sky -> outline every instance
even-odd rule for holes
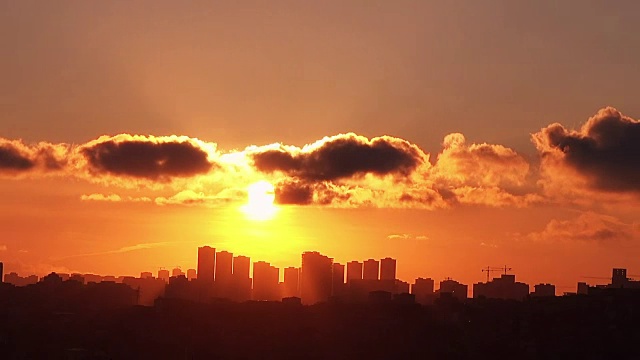
[[[301,251],[317,250],[341,262],[390,256],[398,259],[398,277],[410,282],[417,277],[452,278],[468,284],[484,280],[483,267],[508,265],[522,282],[556,284],[558,293],[575,290],[576,281],[607,282],[585,277],[608,277],[613,267],[628,268],[630,274],[640,274],[640,108],[635,87],[640,80],[640,37],[634,26],[640,3],[633,1],[325,1],[316,3],[293,1],[101,1],[0,1],[0,258],[7,272],[46,274],[51,271],[129,275],[172,267],[195,268],[198,246],[208,245],[281,266],[299,266]],[[251,197],[250,185],[263,184]]]

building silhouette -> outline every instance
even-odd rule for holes
[[[185,274],[184,273],[180,268],[177,267],[172,270],[172,277],[177,277]]]
[[[352,280],[362,280],[363,278],[363,264],[360,262],[356,261],[352,261],[347,263],[347,283],[348,283]]]
[[[440,286],[437,293],[441,296],[444,294],[450,294],[454,298],[461,300],[467,299],[468,293],[468,286],[451,279],[446,279],[440,282]]]
[[[35,284],[38,282],[38,277],[35,275],[31,275],[27,277],[22,277],[18,275],[18,274],[14,272],[11,272],[5,275],[4,276],[4,282],[11,284],[15,286],[25,286]]]
[[[230,296],[230,290],[232,278],[233,270],[233,254],[229,252],[225,251],[216,252],[215,280],[216,297],[229,298]]]
[[[153,276],[154,275],[150,272],[141,272],[140,277],[142,279],[148,278],[152,278]]]
[[[197,272],[197,279],[203,284],[212,285],[214,281],[214,271],[216,263],[216,249],[209,246],[198,247]]]
[[[253,262],[253,295],[251,299],[261,301],[276,301],[281,299],[279,288],[279,269],[271,265],[270,263],[262,261]]]
[[[377,260],[373,259],[369,259],[365,261],[364,260],[363,273],[363,279],[366,280],[378,280],[379,278],[379,263]]]
[[[4,272],[4,267],[3,262],[0,262],[0,283],[4,282],[4,274],[3,270]]]
[[[169,282],[170,275],[169,270],[164,269],[160,269],[158,272],[158,278],[161,279],[167,283]],[[105,276],[102,281],[110,281],[110,279],[107,279],[109,278]],[[112,280],[115,281],[115,279]]]
[[[380,261],[380,280],[396,280],[396,259],[386,257]]]
[[[419,303],[424,305],[433,303],[434,297],[434,280],[430,278],[417,278],[411,286],[411,292],[415,297],[415,301]]]
[[[393,280],[381,280],[379,281],[385,282],[389,282],[393,281],[394,285],[394,294],[410,294],[410,284],[407,282],[400,280],[397,279]]]
[[[500,278],[495,278],[487,283],[477,283],[473,285],[473,297],[477,298],[481,297],[510,300],[522,300],[529,295],[529,285],[527,284],[515,281],[515,275],[511,274],[502,274]]]
[[[345,292],[345,265],[337,263],[333,263],[332,268],[332,296],[343,296]]]
[[[197,278],[197,271],[194,269],[188,269],[186,273],[186,275],[187,279],[191,281],[192,280],[196,280]]]
[[[250,257],[240,255],[233,258],[233,275],[240,278],[250,278]]]
[[[319,302],[323,302],[328,300],[332,293],[332,267],[333,259],[323,255],[318,252],[304,252],[302,255],[302,261],[300,285],[301,299],[303,304],[314,304]]]
[[[250,258],[245,256],[235,256],[233,259],[233,267],[232,282],[230,292],[231,290],[230,298],[236,301],[246,301],[251,299],[251,295],[252,281],[250,277]]]
[[[300,269],[295,267],[288,267],[284,269],[284,272],[283,297],[300,297],[300,286],[299,288],[300,280]]]
[[[555,296],[555,285],[549,284],[542,284],[542,283],[534,286],[534,292],[530,293],[532,297],[551,297]]]

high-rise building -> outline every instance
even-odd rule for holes
[[[233,270],[233,254],[229,252],[225,251],[221,251],[216,254],[215,280],[215,281],[221,283],[225,283],[230,281]]]
[[[280,300],[278,283],[279,281],[279,269],[271,265],[267,262],[261,261],[253,263],[253,299],[261,301],[273,301]]]
[[[295,267],[288,267],[284,269],[284,282],[283,297],[300,297],[299,286],[299,281],[300,269]]]
[[[177,267],[172,270],[172,277],[177,277],[185,274],[184,273],[180,268]]]
[[[160,269],[158,272],[158,279],[161,279],[168,283],[169,282],[170,274],[169,270],[164,269]],[[105,281],[104,279],[103,281]]]
[[[225,251],[221,251],[216,254],[215,282],[216,294],[217,296],[223,298],[230,298],[230,289],[232,280],[233,268],[233,254],[229,252]]]
[[[415,295],[417,301],[419,297],[426,295],[433,295],[434,282],[432,278],[427,278],[425,279],[421,278],[417,278],[415,282],[411,286],[411,293]]]
[[[188,269],[186,275],[187,279],[189,280],[193,280],[197,278],[197,273],[195,269]]]
[[[250,258],[245,256],[237,256],[233,258],[233,275],[244,278],[250,278]]]
[[[618,288],[620,288],[625,287],[627,280],[628,282],[627,273],[627,269],[619,268],[613,268],[612,272],[612,276],[611,287]]]
[[[347,263],[347,283],[348,283],[352,280],[362,280],[363,276],[363,264],[357,261],[352,261]]]
[[[396,280],[396,259],[391,258],[387,257],[380,261],[380,280]]]
[[[300,287],[302,304],[312,304],[320,302],[327,301],[331,295],[332,291],[332,265],[333,259],[316,252],[304,252],[302,255],[302,261]]]
[[[476,298],[482,297],[489,298],[503,299],[522,300],[529,295],[529,285],[527,284],[515,281],[515,275],[511,274],[504,274],[499,278],[495,278],[487,283],[477,283],[473,285],[473,297]]]
[[[1,284],[4,280],[3,266],[3,262],[0,262],[0,282]]]
[[[198,250],[197,279],[204,283],[213,283],[214,279],[215,260],[216,254],[216,249],[208,246],[198,247]]]
[[[534,286],[534,292],[530,294],[532,295],[530,296],[537,297],[554,297],[555,295],[555,285],[551,284],[542,284],[542,283]]]
[[[332,268],[332,296],[343,296],[345,291],[345,265],[337,263],[333,263]]]
[[[252,281],[250,277],[250,258],[245,256],[237,256],[233,258],[233,271],[230,298],[238,302],[246,301],[251,299],[251,293]]]
[[[371,259],[367,259],[369,260],[364,261],[363,272],[363,279],[366,280],[378,280],[379,278],[379,263],[377,260]]]
[[[464,300],[467,299],[468,293],[468,286],[451,279],[447,279],[440,282],[440,287],[438,291],[440,295],[447,293],[451,295],[451,296],[460,300]]]
[[[141,272],[140,277],[142,279],[152,278],[153,276],[154,275],[150,272]]]

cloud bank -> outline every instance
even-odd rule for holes
[[[300,147],[278,143],[225,152],[220,151],[216,144],[185,136],[148,136],[124,134],[101,137],[83,144],[24,143],[20,140],[0,139],[0,178],[14,178],[48,176],[65,176],[117,188],[142,190],[144,194],[141,198],[120,195],[109,191],[110,195],[93,194],[81,196],[81,200],[111,202],[143,201],[163,205],[195,205],[214,206],[246,200],[246,187],[254,181],[266,180],[274,184],[276,203],[306,206],[408,208],[438,209],[464,205],[502,207],[522,207],[565,199],[592,199],[594,194],[640,194],[640,122],[625,116],[614,108],[602,108],[578,130],[571,130],[557,123],[548,125],[531,136],[539,155],[540,166],[532,166],[532,161],[512,149],[499,144],[469,143],[462,133],[451,133],[444,138],[441,150],[433,158],[416,144],[393,136],[366,137],[351,133],[330,136]]]
[[[533,142],[541,155],[544,179],[544,184],[550,187],[554,186],[553,181],[570,181],[573,186],[585,186],[591,190],[615,193],[640,193],[640,122],[624,115],[613,107],[607,107],[598,111],[596,115],[590,118],[579,130],[571,130],[558,123],[551,124],[532,135]]]

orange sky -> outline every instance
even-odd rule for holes
[[[282,266],[299,265],[301,251],[318,250],[341,262],[390,256],[398,258],[398,277],[410,281],[419,276],[440,280],[448,276],[469,284],[485,279],[481,267],[509,265],[522,282],[555,282],[559,292],[573,290],[582,276],[608,276],[612,267],[627,267],[632,274],[639,273],[640,209],[640,108],[633,87],[640,79],[637,63],[639,34],[631,27],[639,5],[634,1],[596,2],[576,8],[568,3],[491,1],[487,3],[377,2],[324,2],[314,5],[291,2],[246,4],[195,2],[67,2],[52,4],[0,1],[0,199],[0,258],[7,272],[43,274],[52,270],[134,275],[164,267],[195,268],[197,246],[205,244]],[[274,184],[278,211],[271,220],[253,221],[239,209],[247,202],[247,186],[262,179]]]

